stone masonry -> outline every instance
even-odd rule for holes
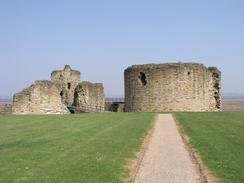
[[[215,67],[206,68],[204,65],[196,63],[168,63],[166,64],[156,64],[134,65],[126,69],[124,73],[125,81],[125,112],[159,112],[166,111],[164,112],[177,111],[221,111],[221,72]]]
[[[93,110],[94,112],[104,110],[105,100],[103,84],[93,84],[89,82],[84,82],[80,83],[80,72],[78,71],[72,70],[70,66],[66,65],[63,70],[53,71],[51,75],[51,81],[47,80],[43,81],[36,81],[33,85],[14,95],[13,104],[12,110],[13,114],[69,114],[70,112],[68,108],[73,107],[78,108],[82,107],[86,108],[91,107],[100,110]]]
[[[58,86],[54,83],[50,81],[44,80],[46,81],[36,81],[35,84],[34,84],[20,92],[14,95],[12,111],[15,114],[67,114],[70,112],[69,111],[65,105],[63,104],[61,100],[59,86]]]
[[[80,72],[75,70],[72,70],[70,66],[66,64],[63,70],[53,71],[51,75],[51,81],[52,81],[59,84],[60,90],[60,94],[62,98],[63,103],[68,106],[69,106],[73,105],[74,99],[74,93],[75,89],[78,85],[80,82]]]
[[[193,63],[168,63],[164,64],[156,64],[134,65],[127,68],[124,73],[125,81],[125,107],[123,103],[113,103],[106,106],[110,111],[141,112],[159,112],[182,111],[220,111],[222,107],[221,102],[221,72],[215,67],[206,68],[203,64]],[[63,70],[52,71],[51,80],[40,81],[36,81],[33,85],[14,95],[12,110],[14,114],[65,114],[76,111],[87,112],[93,111],[96,112],[105,110],[105,103],[104,89],[102,83],[92,83],[85,81],[80,83],[80,71],[72,70],[69,65],[66,65]]]
[[[86,81],[84,81],[77,86],[75,90],[74,103],[74,105],[81,109],[82,109],[85,111],[104,111],[105,105],[104,91],[103,84],[101,83],[93,83]]]

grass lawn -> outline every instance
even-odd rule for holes
[[[224,112],[222,113],[176,113],[175,115],[183,130],[190,138],[190,142],[194,148],[198,151],[203,161],[216,176],[220,178],[223,182],[230,183],[244,183],[244,112]]]
[[[0,116],[0,182],[59,182],[70,182],[103,183],[121,182],[128,177],[128,161],[135,158],[135,153],[139,148],[147,131],[152,125],[154,114],[150,113],[90,113],[92,114],[69,115],[39,116]]]

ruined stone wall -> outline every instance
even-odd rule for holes
[[[62,103],[60,93],[60,86],[59,86],[55,83],[51,81],[36,81],[35,84],[34,84],[20,92],[15,94],[13,100],[13,105],[12,110],[13,114],[66,114],[70,113],[66,106]]]
[[[138,112],[142,111],[149,112],[174,111],[221,111],[221,96],[220,92],[221,88],[221,72],[216,68],[206,68],[204,65],[195,63],[170,63],[168,64],[157,64],[135,65],[128,68],[124,71],[125,83],[125,111],[134,111]]]
[[[12,113],[12,104],[4,104],[0,103],[0,114],[8,114]]]
[[[53,71],[51,75],[51,80],[54,82],[58,83],[60,87],[60,94],[62,98],[63,103],[68,106],[72,106],[74,101],[74,93],[75,89],[78,85],[80,82],[80,72],[78,71],[72,70],[70,66],[68,65],[66,65],[63,70]]]
[[[95,84],[85,81],[84,81],[77,86],[75,90],[74,105],[78,107],[79,108],[84,109],[84,111],[103,111],[105,108],[105,98],[103,84],[101,83],[93,83]]]

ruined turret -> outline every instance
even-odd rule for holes
[[[52,81],[58,84],[60,88],[60,93],[63,103],[68,106],[72,106],[74,101],[74,95],[75,89],[78,85],[80,82],[80,72],[75,70],[72,70],[70,66],[69,65],[65,65],[64,69],[62,70],[53,71],[51,74],[51,81]]]

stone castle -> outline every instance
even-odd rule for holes
[[[125,83],[125,112],[154,112],[187,111],[221,111],[221,73],[217,68],[213,67],[206,68],[204,65],[195,63],[168,63],[164,64],[157,64],[135,65],[127,68],[124,73]]]
[[[78,107],[82,112],[90,111],[96,111],[103,110],[105,106],[105,98],[103,84],[99,83],[94,84],[86,81],[84,82],[80,82],[80,72],[78,71],[72,70],[70,66],[66,65],[63,70],[55,71],[52,72],[50,81],[48,80],[36,81],[33,85],[14,95],[12,110],[13,114],[68,114]]]
[[[101,111],[132,112],[160,112],[183,111],[220,111],[222,106],[221,103],[221,73],[217,68],[213,67],[208,68],[201,64],[195,63],[168,63],[164,64],[156,64],[134,65],[129,67],[124,71],[125,91],[125,101],[112,103],[110,102],[105,102],[104,88],[102,83],[91,83],[86,81],[80,82],[80,72],[71,69],[70,65],[66,65],[63,70],[53,71],[51,74],[51,80],[36,81],[33,85],[14,95],[12,110],[13,114],[67,114],[75,112],[97,112]]]

